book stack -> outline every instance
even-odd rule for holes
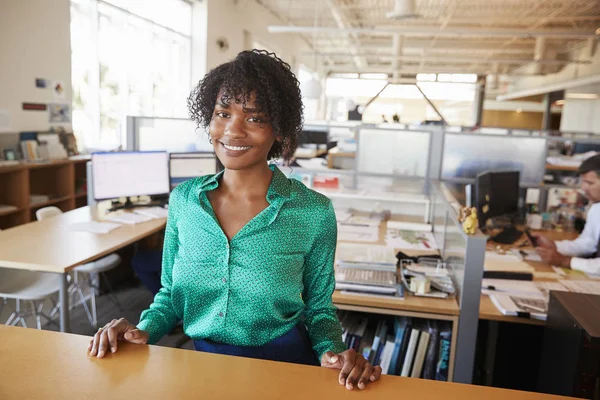
[[[450,323],[441,321],[420,319],[405,317],[397,317],[390,319],[371,320],[364,314],[340,311],[340,318],[343,329],[343,338],[348,346],[364,356],[373,366],[380,365],[383,374],[444,381],[448,381],[448,372],[451,343],[451,328]]]

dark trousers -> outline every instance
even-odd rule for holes
[[[214,342],[212,341],[203,339],[194,341],[195,350],[205,352],[251,358],[285,362],[316,366],[321,366],[314,353],[304,324],[300,323],[294,327],[287,333],[262,346],[254,347],[238,346]]]
[[[154,296],[158,293],[161,287],[162,250],[147,250],[138,252],[132,257],[131,264],[136,274],[142,282]]]

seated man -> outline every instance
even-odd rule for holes
[[[553,241],[541,235],[534,235],[537,239],[537,251],[542,260],[553,265],[581,271],[592,274],[600,274],[600,250],[599,246],[600,236],[600,203],[600,154],[586,160],[580,165],[578,172],[582,179],[582,189],[589,200],[592,204],[588,211],[585,227],[580,236],[576,240]]]

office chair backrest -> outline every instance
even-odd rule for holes
[[[40,209],[36,211],[36,216],[39,221],[46,219],[62,214],[62,210],[54,206],[48,206],[50,207],[45,207]]]

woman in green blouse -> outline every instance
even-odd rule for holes
[[[302,126],[302,104],[299,84],[289,65],[270,53],[255,50],[241,52],[235,59],[210,71],[189,96],[188,102],[192,119],[208,129],[215,153],[225,168],[223,172],[190,180],[177,186],[171,193],[162,262],[161,289],[136,326],[123,319],[112,321],[98,331],[89,344],[90,355],[102,358],[108,351],[117,352],[118,340],[141,344],[156,342],[173,328],[179,318],[183,321],[185,333],[193,339],[197,350],[225,354],[315,365],[340,369],[339,382],[349,389],[364,388],[366,384],[379,378],[382,368],[370,365],[364,357],[343,345],[341,327],[331,300],[335,284],[333,266],[337,235],[336,219],[331,201],[295,180],[287,179],[279,169],[267,161],[294,153]]]

